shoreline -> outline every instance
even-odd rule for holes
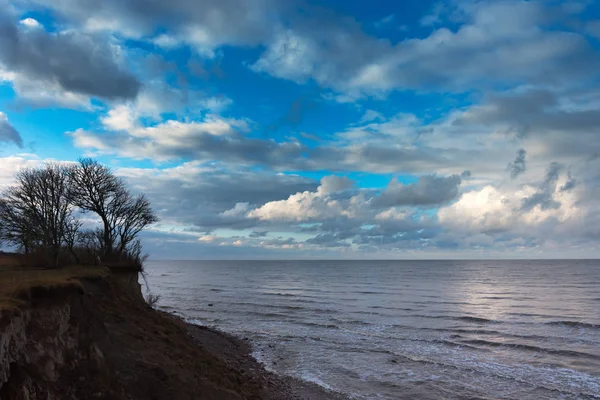
[[[240,370],[244,378],[252,382],[258,382],[263,389],[263,399],[268,400],[348,400],[349,398],[339,393],[330,391],[323,387],[311,382],[301,380],[293,377],[281,375],[267,370],[261,363],[252,356],[252,346],[249,341],[218,329],[201,325],[197,325],[186,321],[177,314],[169,313],[171,317],[180,319],[184,321],[191,336],[197,345],[213,356],[223,361],[229,366]]]

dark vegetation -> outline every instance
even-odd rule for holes
[[[15,184],[0,194],[0,242],[19,250],[26,265],[37,267],[56,267],[62,265],[92,265],[103,264],[135,266],[141,270],[144,256],[138,233],[158,219],[145,195],[133,195],[123,180],[114,175],[109,168],[92,159],[84,158],[74,165],[51,163],[39,168],[22,170],[15,176]]]

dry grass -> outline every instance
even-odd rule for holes
[[[99,278],[109,274],[108,268],[102,267],[80,267],[76,266],[54,269],[39,269],[29,268],[21,264],[18,258],[4,256],[0,256],[0,311],[13,309],[26,305],[32,297],[36,297],[43,294],[53,292],[57,292],[63,289],[82,289],[81,278]]]

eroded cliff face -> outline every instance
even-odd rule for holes
[[[109,375],[104,362],[104,356],[100,346],[103,342],[102,335],[106,330],[103,324],[93,318],[91,298],[92,292],[86,293],[75,288],[46,293],[33,299],[31,306],[5,314],[0,317],[0,399],[28,399],[64,399],[77,398],[77,395],[65,381],[75,378],[84,382],[88,373],[98,374],[98,377]],[[87,286],[98,285],[89,282]]]
[[[242,379],[242,372],[234,369],[210,354],[192,340],[184,323],[161,312],[153,310],[144,302],[136,279],[114,276],[93,281],[82,280],[79,288],[34,294],[30,305],[20,310],[0,315],[0,400],[127,399],[155,399],[160,400],[189,399],[260,399],[260,384]]]

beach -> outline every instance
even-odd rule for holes
[[[347,398],[337,393],[330,392],[315,384],[288,377],[284,377],[268,371],[251,356],[252,350],[248,341],[211,328],[188,324],[189,331],[193,339],[199,346],[210,354],[223,361],[227,365],[239,371],[239,375],[245,380],[259,383],[263,391],[261,398],[267,400],[342,400]]]

